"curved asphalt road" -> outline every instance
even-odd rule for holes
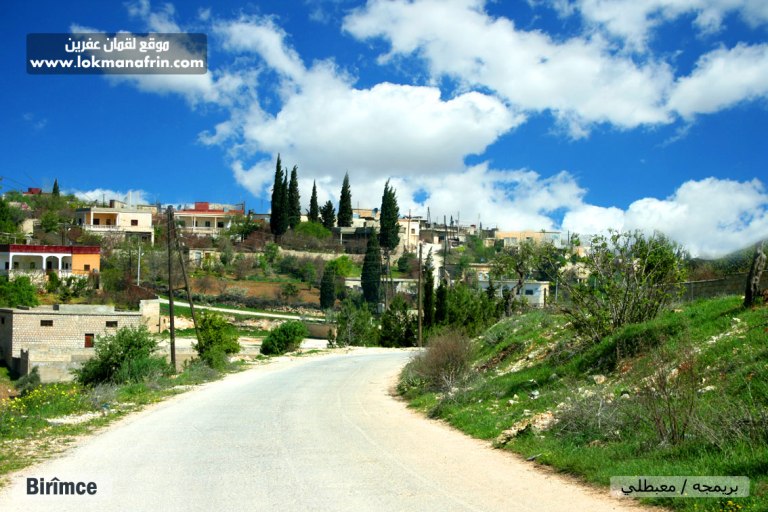
[[[0,495],[0,511],[66,511],[365,511],[570,510],[630,510],[629,503],[607,498],[607,492],[588,491],[540,471],[508,454],[494,451],[434,421],[424,420],[387,394],[393,378],[413,352],[372,351],[275,362],[202,387],[134,415],[80,444],[61,458],[22,471]],[[23,491],[26,477],[67,480],[94,480],[100,488],[96,497],[27,497]]]

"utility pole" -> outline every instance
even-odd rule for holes
[[[173,206],[168,206],[167,213],[167,231],[166,236],[167,240],[168,262],[168,282],[169,304],[169,317],[170,339],[170,349],[171,365],[175,373],[176,371],[175,336],[174,313],[174,309],[172,261],[172,237],[175,232],[174,227],[173,210]]]
[[[422,301],[422,274],[423,270],[422,263],[422,252],[423,244],[419,243],[419,258],[418,289],[418,305],[417,309],[418,321],[418,346],[420,349],[423,345],[422,336],[422,308],[423,310]]]
[[[175,229],[174,231],[174,236],[176,248],[178,253],[184,282],[191,313],[197,341],[198,345],[200,343],[199,332],[190,289],[186,271],[185,266],[184,257],[179,244],[178,239],[175,235]]]

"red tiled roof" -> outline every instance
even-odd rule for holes
[[[100,254],[100,247],[96,246],[73,246],[51,245],[33,245],[11,244],[0,244],[0,252],[34,253],[58,253],[81,254]]]

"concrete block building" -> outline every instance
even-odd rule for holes
[[[24,375],[37,365],[42,382],[66,381],[72,379],[71,371],[95,354],[94,346],[100,336],[115,334],[121,327],[147,325],[150,331],[158,332],[160,317],[159,301],[142,301],[140,311],[115,311],[114,306],[100,305],[59,305],[30,308],[0,308],[0,356],[8,367],[19,375]]]

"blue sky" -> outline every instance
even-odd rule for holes
[[[3,188],[50,187],[57,178],[63,189],[96,199],[132,195],[145,201],[178,204],[196,201],[245,202],[249,209],[266,212],[277,152],[287,168],[297,165],[304,204],[315,179],[321,200],[337,200],[344,173],[349,171],[354,205],[378,207],[385,180],[391,179],[397,190],[401,213],[455,217],[505,229],[558,229],[587,233],[610,229],[661,230],[685,245],[694,255],[717,256],[768,236],[768,4],[763,0],[552,0],[505,1],[455,0],[300,0],[249,2],[49,1],[0,3],[0,25],[7,41],[2,47],[0,161]],[[203,32],[209,36],[209,73],[201,76],[27,76],[24,63],[27,32],[120,31]]]

